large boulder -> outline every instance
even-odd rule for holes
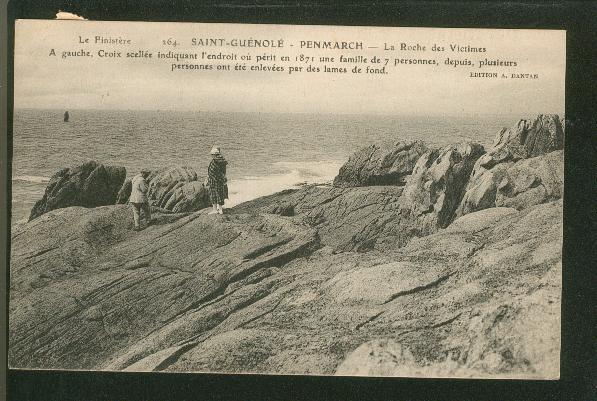
[[[193,168],[186,166],[171,166],[151,171],[147,181],[149,186],[148,195],[149,201],[152,205],[161,209],[177,213],[198,211],[210,205],[209,196],[208,192],[201,179]],[[116,204],[125,204],[130,196],[132,188],[130,179],[127,179],[118,192]]]
[[[561,198],[563,194],[564,164],[563,157],[563,151],[555,151],[548,154],[528,159],[521,160],[515,163],[501,163],[488,170],[478,166],[473,172],[465,194],[457,211],[458,216],[487,208],[503,206],[521,209]]]
[[[341,168],[338,175],[334,180],[334,186],[341,187],[351,187],[381,185],[404,185],[406,179],[411,173],[419,157],[428,150],[427,146],[421,141],[415,141],[413,142],[399,142],[388,144],[375,144],[364,148],[351,155],[349,159]]]
[[[192,167],[175,165],[165,167],[151,171],[147,180],[149,184],[149,195],[150,199],[156,201],[161,204],[165,204],[164,200],[169,197],[173,188],[177,187],[182,183],[197,181],[199,178],[196,171]]]
[[[495,205],[498,207],[502,206],[515,208],[520,210],[528,207],[558,199],[563,196],[564,163],[563,156],[563,151],[555,151],[546,155],[528,159],[518,162],[506,169],[505,176],[498,182]]]
[[[197,211],[209,206],[210,203],[208,191],[201,181],[191,181],[178,186],[172,189],[172,194],[164,204],[164,208],[175,213],[190,212]]]
[[[208,190],[203,185],[202,180],[193,168],[186,166],[171,166],[160,169],[151,172],[148,179],[149,185],[148,197],[150,201],[153,205],[163,209],[179,212],[189,212],[196,211],[209,206]]]
[[[107,166],[91,160],[79,166],[71,168],[65,168],[53,175],[42,198],[34,206],[30,214],[29,221],[43,214],[56,209],[74,206],[93,207],[114,204],[118,193],[126,177],[126,171],[125,167]]]
[[[412,216],[424,220],[428,220],[430,224],[443,228],[450,224],[454,218],[454,213],[462,198],[471,172],[477,160],[484,152],[483,146],[477,143],[465,142],[459,144],[447,146],[441,149],[426,152],[417,162],[412,174],[407,181],[401,200],[400,208]]]
[[[563,148],[564,132],[558,115],[539,115],[535,120],[522,120],[514,127],[500,131],[496,137],[493,147],[476,162],[467,185],[465,193],[456,213],[458,217],[474,211],[497,206],[511,206],[519,209],[559,198],[563,191]]]
[[[118,192],[116,202],[114,203],[119,204],[125,204],[128,202],[130,195],[132,191],[132,182],[130,178],[127,178]]]

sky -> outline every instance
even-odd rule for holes
[[[15,37],[15,108],[182,110],[244,112],[447,115],[478,114],[564,113],[565,61],[565,31],[357,27],[273,25],[162,23],[37,20],[17,20]],[[181,53],[236,53],[237,57],[252,56],[247,65],[255,64],[256,56],[275,55],[277,60],[259,62],[265,65],[285,66],[286,72],[242,72],[185,70],[171,71],[171,62],[156,59],[157,51]],[[355,63],[344,64],[350,69],[346,74],[305,72],[308,63],[279,61],[285,54],[293,59],[301,54],[313,57],[355,56],[388,58],[387,74],[354,74],[350,72]],[[284,40],[284,48],[206,47],[190,45],[192,38],[257,39]],[[342,41],[363,43],[363,50],[329,50],[300,48],[301,41]],[[139,58],[101,58],[98,50],[129,52],[148,50],[154,54],[151,60]],[[430,52],[433,43],[447,48],[451,44],[486,48],[486,53]],[[396,58],[437,59],[441,64],[437,66],[392,65]],[[486,58],[490,60],[517,61],[517,67],[477,67],[477,61]],[[94,37],[98,36],[130,39],[131,45],[93,44]],[[502,79],[501,74],[523,73],[538,74],[538,79]],[[470,59],[476,65],[455,68],[444,64],[446,58],[464,61]],[[383,50],[393,45],[399,49],[401,44],[425,46],[427,50]],[[471,78],[470,73],[499,72],[500,79]],[[93,57],[61,57],[62,52],[75,52],[88,50]],[[301,73],[287,74],[290,65],[304,67]],[[171,37],[179,44],[175,47],[162,44]],[[204,64],[210,61],[195,60],[191,63]],[[90,43],[81,43],[81,39],[90,38]],[[315,62],[321,69],[326,63]],[[369,62],[359,67],[374,66]],[[53,48],[56,56],[49,55]]]

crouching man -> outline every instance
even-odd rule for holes
[[[143,213],[148,225],[151,223],[151,214],[148,197],[148,186],[147,179],[150,173],[148,170],[144,169],[131,180],[132,188],[129,200],[133,207],[134,227],[135,231],[139,231],[141,228],[141,213]]]

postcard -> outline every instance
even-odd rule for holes
[[[559,379],[560,372],[563,170],[566,32],[561,30],[479,29],[41,20],[16,20],[14,60],[14,100],[8,366],[15,369],[184,372],[411,377]]]

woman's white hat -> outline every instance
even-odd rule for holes
[[[210,152],[211,155],[215,155],[220,154],[220,148],[216,146],[213,146]]]

